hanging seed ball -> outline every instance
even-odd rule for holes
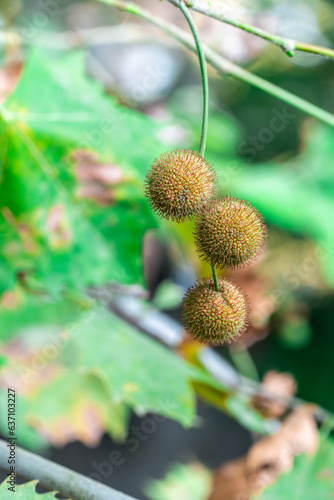
[[[231,282],[225,279],[219,279],[219,292],[217,292],[213,279],[207,278],[199,280],[192,286],[188,290],[184,298],[182,311],[183,319],[187,333],[199,341],[219,345],[217,344],[229,343],[239,337],[245,330],[248,324],[249,310],[247,299],[241,290]]]
[[[176,151],[164,153],[156,160],[146,176],[145,185],[145,193],[153,210],[163,217],[177,222],[181,222],[191,218],[201,210],[206,202],[215,194],[216,175],[210,163],[205,160],[201,155],[195,152],[186,150],[174,150]]]
[[[249,202],[231,197],[226,197],[212,202],[207,205],[206,210],[201,213],[196,221],[195,230],[195,241],[201,257],[212,265],[217,265],[224,269],[230,268],[234,269],[243,267],[256,260],[263,251],[267,231],[261,214]]]

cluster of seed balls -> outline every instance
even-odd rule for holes
[[[262,253],[266,235],[266,229],[261,214],[248,202],[230,197],[213,199],[216,194],[217,176],[211,164],[196,152],[185,150],[176,150],[164,154],[156,160],[146,176],[145,185],[146,195],[153,210],[164,218],[179,222],[195,218],[195,226],[194,233],[196,246],[202,258],[213,266],[217,266],[224,270],[241,268],[252,262]],[[199,341],[214,344],[230,342],[240,336],[247,327],[249,315],[248,301],[243,292],[228,279],[218,279],[218,292],[212,277],[199,280],[187,290],[183,303],[183,318],[187,332]]]

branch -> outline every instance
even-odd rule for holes
[[[184,340],[184,327],[179,322],[152,306],[143,308],[141,295],[131,293],[131,288],[119,289],[111,286],[103,289],[91,288],[89,295],[108,308],[119,317],[147,335],[156,339],[171,349],[177,349]],[[231,364],[210,347],[205,347],[200,351],[199,360],[208,372],[225,386],[251,396],[260,396],[265,399],[283,404],[288,408],[292,409],[307,402],[300,398],[295,397],[287,398],[276,394],[263,387],[262,383],[240,375]],[[334,422],[334,414],[319,406],[314,416],[319,423],[328,422]],[[268,424],[268,432],[276,432],[279,422],[272,419]]]
[[[280,99],[298,109],[334,127],[334,115],[303,99],[257,76],[238,66],[221,56],[213,50],[204,45],[204,52],[208,63],[220,73],[251,85],[263,91]],[[163,30],[170,36],[185,46],[192,51],[196,53],[196,48],[192,39],[186,32],[158,17],[153,15],[148,11],[133,3],[121,0],[99,0],[105,3],[111,5],[122,11],[136,15],[144,19]]]
[[[217,352],[210,348],[204,348],[201,352],[199,358],[204,367],[218,380],[225,385],[250,396],[259,396],[264,399],[282,404],[291,410],[302,405],[308,404],[308,402],[298,397],[284,397],[273,392],[264,387],[262,383],[247,377],[241,377],[237,371],[233,374],[231,365],[228,373],[226,367],[227,361],[220,356]],[[321,424],[329,422],[332,427],[334,424],[334,414],[316,404],[317,408],[314,414],[315,419]],[[276,431],[279,422],[275,420],[271,420],[272,428]]]
[[[229,15],[221,8],[212,5],[211,2],[205,2],[202,0],[192,0],[186,3],[187,7],[202,14],[238,28],[249,33],[266,40],[282,49],[288,56],[292,57],[295,50],[316,54],[329,58],[334,58],[334,50],[319,46],[301,42],[288,38],[275,35],[260,28],[253,26]],[[179,6],[180,0],[167,0],[172,4],[177,7]]]
[[[98,482],[44,458],[16,446],[17,462],[17,472],[19,476],[29,480],[38,479],[41,485],[47,489],[53,491],[60,491],[64,496],[79,500],[135,500],[135,499],[102,484]],[[8,473],[8,442],[0,439],[0,468]]]

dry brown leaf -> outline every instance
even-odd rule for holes
[[[245,457],[227,462],[216,472],[211,493],[208,500],[249,500],[248,485],[245,466]]]
[[[288,373],[280,373],[276,371],[270,371],[264,376],[262,385],[264,392],[282,399],[289,399],[297,392],[297,384],[293,376]],[[254,397],[253,402],[254,407],[263,413],[268,418],[278,418],[284,415],[288,408],[284,401],[280,401],[265,397],[260,394]]]
[[[263,438],[253,445],[246,456],[226,463],[215,474],[212,491],[208,500],[248,500],[252,494],[260,494],[263,490],[276,481],[281,474],[290,471],[293,467],[294,457],[302,453],[314,454],[317,450],[319,445],[319,433],[313,416],[317,406],[308,404],[297,408],[287,417],[279,431],[274,435]],[[287,383],[291,390],[292,384]]]
[[[248,454],[246,460],[246,473],[250,490],[257,493],[260,492],[269,485],[274,483],[279,476],[283,473],[291,470],[293,466],[293,453],[292,448],[287,440],[282,437],[279,431],[277,434],[264,438],[253,445]]]
[[[317,405],[306,404],[298,407],[290,414],[284,422],[279,433],[281,437],[290,443],[294,456],[304,453],[314,455],[318,449],[319,445],[319,432],[314,418],[314,414],[317,409]]]

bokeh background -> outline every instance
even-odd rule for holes
[[[268,226],[268,245],[261,260],[244,270],[228,274],[249,294],[252,311],[251,324],[238,349],[248,348],[260,377],[270,370],[292,373],[298,385],[298,396],[334,412],[334,366],[333,362],[334,282],[334,150],[333,129],[274,97],[246,84],[220,75],[210,67],[210,112],[207,155],[219,174],[219,194],[236,196],[251,201],[262,212]],[[15,86],[24,66],[30,73],[31,83],[22,89],[25,105],[35,107],[40,97],[50,99],[50,110],[56,112],[52,104],[54,93],[46,94],[43,67],[54,64],[56,77],[64,92],[64,112],[73,95],[78,94],[97,115],[102,107],[81,85],[69,56],[80,56],[86,75],[127,110],[124,120],[111,132],[109,148],[117,148],[115,156],[124,160],[120,166],[107,164],[94,178],[90,173],[96,157],[80,155],[71,159],[76,165],[80,200],[107,210],[121,194],[114,189],[118,179],[130,175],[123,168],[138,160],[141,179],[159,152],[179,148],[197,149],[200,134],[202,103],[200,75],[196,58],[177,43],[144,21],[96,1],[57,1],[1,0],[0,5],[0,98],[3,103]],[[33,430],[43,435],[43,441],[25,438],[24,445],[87,475],[96,471],[92,464],[104,462],[113,449],[121,451],[127,459],[103,480],[108,484],[140,499],[148,499],[147,485],[150,480],[161,478],[176,463],[200,462],[210,469],[218,467],[224,460],[236,457],[246,452],[254,438],[252,432],[207,401],[199,400],[195,426],[188,430],[170,419],[161,420],[134,453],[107,435],[89,447],[68,436],[57,439],[57,429],[53,431],[51,443],[46,429],[40,421]],[[150,230],[157,222],[144,222],[141,228],[134,228],[134,220],[149,211],[138,198],[139,182],[125,193],[132,205],[121,223],[129,240],[141,237],[140,247],[127,243],[127,251],[140,266],[143,258],[149,289],[148,301],[175,321],[180,321],[180,305],[184,291],[196,278],[211,272],[195,253],[192,236],[192,224],[166,225]],[[234,62],[281,87],[333,113],[334,62],[311,54],[296,53],[291,59],[276,47],[249,34],[194,13],[203,41]],[[230,13],[275,33],[311,43],[333,47],[334,3],[323,1],[239,1],[226,5]],[[1,314],[4,345],[23,326],[26,316],[14,321],[18,292],[12,277],[8,277],[9,286],[1,289]],[[136,3],[187,30],[181,15],[170,3],[150,0]],[[218,354],[249,376],[253,375],[241,354],[224,347],[217,350]],[[39,123],[42,140],[47,141],[49,123]],[[61,181],[69,185],[68,175],[59,157]],[[130,414],[130,428],[142,425],[140,417]],[[66,239],[66,223],[56,237]],[[0,150],[2,160],[8,152],[3,143]],[[63,147],[54,145],[54,159]],[[21,285],[35,286],[21,276]],[[24,187],[19,185],[16,194],[23,197]],[[106,224],[98,207],[96,218]],[[62,134],[60,126],[53,133],[58,139]],[[75,91],[66,89],[71,82]],[[35,321],[29,317],[32,329]]]

